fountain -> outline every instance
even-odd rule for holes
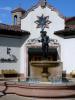
[[[41,47],[42,51],[42,59],[37,61],[35,60],[36,61],[31,61],[30,64],[31,66],[35,67],[39,68],[37,67],[42,68],[41,76],[39,76],[43,78],[40,79],[40,82],[49,82],[49,79],[51,75],[50,76],[51,72],[48,70],[51,68],[53,68],[59,67],[60,70],[61,68],[61,72],[62,70],[61,66],[62,68],[62,62],[61,61],[57,61],[56,59],[56,61],[52,61],[48,60],[48,56],[49,46],[50,39],[49,38],[46,34],[47,32],[43,30],[39,33],[41,33],[41,40],[38,41],[41,42],[42,42],[42,49]],[[59,77],[59,79],[62,75],[62,72],[60,73],[59,75],[59,71],[56,72],[58,72],[55,76],[54,74],[55,79],[58,75]],[[57,68],[57,69],[58,69],[58,68]]]
[[[42,79],[39,81],[45,82],[49,82],[49,78],[50,74],[48,71],[48,68],[58,66],[60,64],[62,64],[62,62],[58,61],[53,61],[43,60],[41,61],[31,61],[31,65],[35,67],[42,67],[42,72],[41,73]],[[60,76],[58,75],[60,78],[61,76],[60,74]],[[57,77],[56,75],[55,77]]]

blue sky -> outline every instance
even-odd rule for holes
[[[39,0],[0,0],[0,23],[11,24],[12,23],[11,10],[17,7],[21,7],[27,10],[28,9],[33,5],[37,3]],[[59,10],[63,15],[68,17],[73,16],[75,16],[75,0],[48,0],[48,4],[49,3]]]

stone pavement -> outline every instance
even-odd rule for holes
[[[75,100],[75,98],[62,99],[46,99],[42,98],[44,99],[38,98],[30,98],[26,97],[18,96],[14,94],[9,94],[11,95],[8,94],[4,96],[2,96],[0,98],[0,100]],[[0,95],[3,95],[1,93],[0,93]]]

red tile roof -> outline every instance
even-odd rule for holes
[[[21,28],[19,27],[21,26],[13,25],[8,25],[0,23],[0,31],[1,29],[5,30],[9,30],[22,32]]]
[[[65,22],[67,22],[75,20],[75,16],[73,17],[67,17],[65,18]]]
[[[65,29],[66,28],[71,30],[75,29],[75,25],[66,25]]]
[[[26,11],[22,8],[19,7],[11,11],[12,13],[19,12],[25,13]]]
[[[64,30],[60,30],[55,32],[54,34],[64,38],[75,38],[75,25],[69,25],[67,26],[66,26]]]
[[[60,36],[64,38],[75,38],[75,24],[73,23],[72,25],[73,20],[75,23],[75,16],[73,17],[69,17],[65,19],[65,23],[66,25],[64,30],[60,30],[55,32],[54,34]],[[71,23],[68,23],[69,22]]]
[[[11,36],[11,32],[15,33],[15,31],[17,35],[18,34],[21,33],[19,34],[29,35],[30,33],[26,31],[22,30],[21,31],[21,27],[16,25],[12,25],[0,24],[0,31],[9,31]],[[0,32],[1,35],[3,33],[1,32]],[[15,34],[14,33],[14,35],[15,35]]]

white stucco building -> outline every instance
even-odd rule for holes
[[[66,71],[68,74],[74,70],[75,70],[75,44],[74,46],[75,40],[75,17],[67,18],[66,18],[59,13],[56,8],[55,8],[46,2],[46,0],[39,0],[38,4],[34,5],[27,11],[26,11],[21,8],[17,8],[12,11],[13,21],[13,25],[10,25],[0,24],[0,70],[15,70],[22,75],[23,75],[26,77],[32,76],[39,73],[41,68],[39,69],[31,67],[30,62],[37,59],[39,60],[41,59],[40,56],[42,56],[41,48],[41,44],[39,41],[41,37],[41,33],[40,33],[42,26],[51,40],[49,44],[49,59],[55,61],[61,61],[63,66],[62,69]]]

